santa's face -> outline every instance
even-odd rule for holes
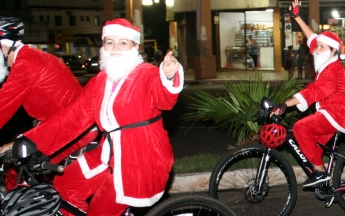
[[[331,50],[328,44],[318,41],[317,42],[316,48],[313,54],[314,60],[314,64],[315,70],[316,72],[320,70],[326,62],[328,62],[330,59],[334,54],[336,50],[335,49]]]
[[[100,68],[105,70],[108,79],[114,82],[116,82],[128,76],[133,70],[137,65],[143,62],[143,60],[138,51],[138,45],[134,44],[131,40],[121,37],[113,36],[107,36],[104,41],[104,44],[100,51]]]
[[[138,48],[138,45],[136,44],[131,40],[130,39],[118,36],[106,36],[104,39],[104,41],[103,46],[106,51],[111,51],[114,53],[111,55],[120,55],[115,51],[126,51],[130,50],[134,47]]]

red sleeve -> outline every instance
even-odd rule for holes
[[[25,63],[20,63],[12,67],[8,77],[6,81],[2,86],[0,90],[0,127],[1,129],[14,114],[23,103],[27,96],[30,92],[30,90],[34,84],[35,74],[25,74],[26,68]]]
[[[307,85],[306,88],[301,91],[300,92],[307,102],[309,107],[312,103],[317,102],[323,100],[330,95],[335,92],[337,88],[337,83],[334,81],[338,79],[337,78],[334,68],[330,67],[326,67],[319,76],[319,78],[313,82]]]
[[[94,114],[95,94],[95,90],[94,86],[96,82],[97,77],[93,77],[83,89],[81,95],[67,107],[60,110],[43,123],[27,132],[23,134],[37,144],[38,149],[48,156],[54,153],[63,147],[70,142],[87,129],[95,122]]]

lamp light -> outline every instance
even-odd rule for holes
[[[154,0],[154,3],[159,3],[159,0]]]
[[[152,5],[153,4],[152,0],[142,0],[142,4],[145,5]]]
[[[167,4],[165,5],[170,7],[174,6],[174,0],[167,0],[164,2]]]

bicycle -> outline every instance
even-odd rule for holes
[[[19,170],[16,184],[16,188],[5,194],[0,206],[1,215],[42,215],[63,216],[60,210],[60,207],[77,216],[85,216],[87,213],[79,209],[61,198],[59,194],[51,184],[51,178],[44,177],[52,171],[57,172],[63,172],[64,168],[62,165],[50,164],[48,158],[39,151],[37,151],[36,147],[26,143],[25,146],[16,146],[11,150],[1,154],[0,157],[2,160],[2,168],[4,168],[4,164],[8,164],[13,163]],[[166,200],[157,205],[146,214],[148,216],[166,216],[170,215],[179,216],[185,216],[190,215],[199,216],[208,215],[235,216],[235,214],[226,206],[214,198],[197,195],[185,195]],[[129,209],[122,215],[133,215]],[[23,155],[23,157],[16,157],[19,155]]]
[[[297,183],[295,174],[291,164],[282,154],[275,149],[273,149],[279,146],[271,146],[269,142],[260,144],[249,144],[235,148],[222,157],[218,162],[212,172],[209,184],[209,195],[217,199],[231,207],[234,212],[238,215],[289,215],[293,209],[297,199]],[[330,148],[319,143],[317,144],[329,154],[329,161],[326,169],[329,174],[333,174],[333,179],[319,184],[315,189],[316,197],[325,201],[325,206],[330,207],[335,199],[345,211],[345,179],[342,175],[345,171],[345,150],[344,145],[337,149],[338,140],[341,132],[337,132],[334,137],[334,141]],[[261,106],[257,114],[257,121],[264,126],[270,126],[279,125],[283,127],[287,133],[286,137],[282,140],[281,144],[285,143],[289,148],[300,166],[308,177],[313,173],[314,169],[312,165],[300,150],[292,132],[292,127],[282,123],[280,116],[273,115],[270,117],[273,108],[279,105],[264,97],[261,101]],[[338,158],[335,164],[335,157]]]

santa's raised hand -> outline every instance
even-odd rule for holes
[[[290,5],[289,9],[289,13],[291,17],[295,18],[299,17],[301,1],[297,0],[294,0],[292,3],[292,8]]]
[[[164,58],[164,61],[162,63],[162,68],[166,77],[169,79],[171,79],[175,77],[177,72],[178,72],[180,65],[176,58],[173,56],[173,52],[171,51],[169,51]]]

